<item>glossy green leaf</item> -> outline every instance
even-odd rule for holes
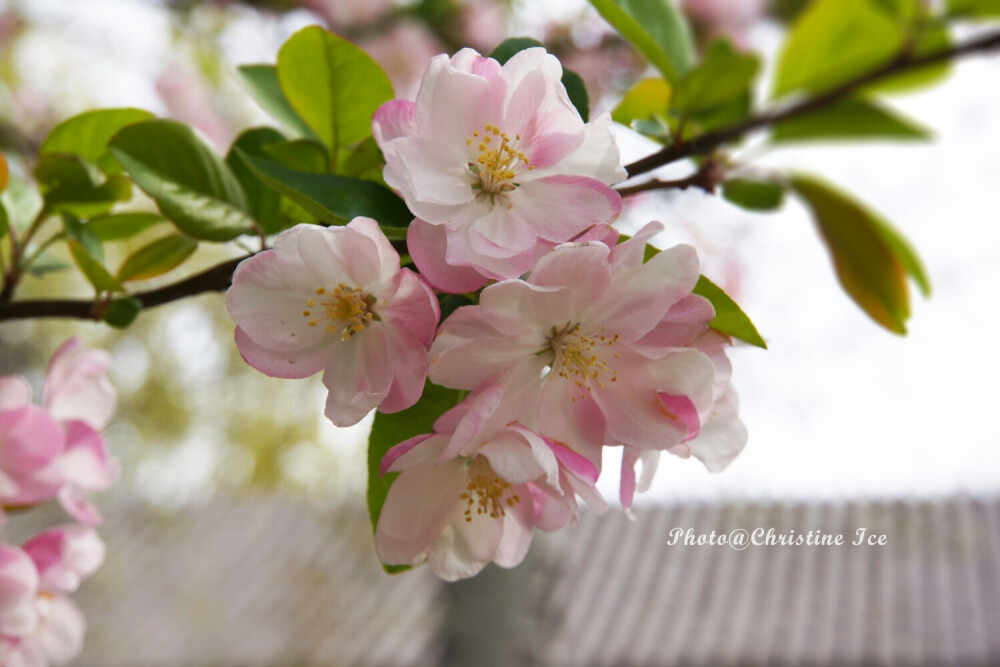
[[[41,156],[33,173],[43,194],[46,211],[50,213],[69,212],[81,217],[89,217],[107,213],[116,202],[130,199],[132,193],[130,180],[119,174],[106,175],[96,165],[85,159],[72,154],[48,153]]]
[[[578,73],[564,68],[561,80],[570,100],[585,122],[589,120],[589,97],[583,79]],[[503,65],[516,54],[526,49],[538,47],[545,48],[541,42],[532,38],[524,37],[516,37],[505,40],[492,51],[489,56]]]
[[[772,129],[771,139],[775,144],[812,141],[898,140],[925,140],[930,138],[929,131],[893,111],[874,102],[861,99],[848,99],[816,111],[781,122]]]
[[[56,126],[44,141],[40,149],[40,154],[59,153],[76,155],[99,166],[108,173],[121,173],[121,168],[109,151],[108,144],[111,138],[120,130],[129,125],[153,118],[153,114],[144,110],[132,108],[117,108],[88,111],[68,119]]]
[[[954,59],[948,59],[936,63],[885,78],[867,87],[865,91],[877,93],[901,93],[916,90],[940,83],[949,76],[954,66]],[[917,40],[912,48],[912,55],[919,56],[947,49],[952,45],[952,38],[946,25],[932,25],[921,27]]]
[[[78,242],[84,249],[89,256],[98,262],[103,262],[104,258],[103,245],[101,241],[88,226],[83,224],[79,219],[69,213],[62,216],[63,230],[63,236],[68,240]]]
[[[645,56],[653,66],[657,68],[668,82],[674,83],[689,70],[694,61],[693,41],[685,18],[670,0],[589,0],[604,19]]]
[[[771,181],[759,179],[735,178],[726,181],[723,185],[722,194],[725,199],[745,209],[752,211],[772,211],[781,207],[784,199],[784,190],[781,185]]]
[[[243,161],[236,149],[255,156],[263,156],[265,146],[286,141],[285,137],[277,131],[270,128],[253,128],[241,133],[233,143],[225,159],[227,165],[238,180],[245,195],[249,211],[267,234],[275,234],[284,227],[281,206],[280,195],[263,184]]]
[[[248,205],[238,180],[222,160],[188,127],[178,122],[166,120],[151,120],[129,126],[120,131],[110,142],[111,150],[138,186],[155,201],[160,211],[191,237],[213,241],[226,241],[254,231],[254,220],[247,211]]]
[[[822,237],[831,255],[839,281],[847,293],[873,320],[894,333],[905,334],[910,308],[906,277],[910,275],[927,295],[930,289],[929,281],[919,259],[906,241],[879,216],[844,193],[813,177],[798,175],[789,180],[792,187],[812,211]]]
[[[246,65],[236,68],[256,100],[264,110],[284,127],[298,137],[318,138],[305,122],[294,109],[282,90],[278,79],[277,68],[272,65]]]
[[[118,271],[117,278],[122,283],[132,281],[149,279],[166,273],[183,263],[198,247],[197,241],[186,236],[176,234],[159,239],[141,248],[125,259]]]
[[[367,500],[373,531],[377,525],[380,514],[391,485],[399,473],[389,473],[383,476],[380,472],[380,462],[390,448],[412,437],[419,435],[432,433],[434,423],[439,416],[459,403],[463,393],[458,391],[441,387],[427,382],[420,400],[412,407],[399,413],[389,414],[376,413],[368,443],[368,479]],[[385,566],[387,572],[397,572],[410,569],[406,566]]]
[[[126,328],[132,323],[142,310],[143,305],[141,300],[135,297],[124,297],[126,298],[115,299],[108,303],[101,316],[102,320],[106,323],[116,328]]]
[[[359,47],[317,26],[310,26],[294,34],[282,47],[278,55],[277,73],[281,88],[294,109],[334,155],[341,148],[357,142],[370,135],[372,116],[381,104],[393,98],[393,89],[388,77],[379,65]]]
[[[612,113],[612,119],[623,125],[635,128],[634,121],[640,121],[649,122],[656,118],[664,117],[668,114],[672,92],[670,85],[667,81],[661,78],[648,78],[639,81],[627,92]]]
[[[904,32],[898,22],[879,9],[869,0],[815,0],[793,25],[779,56],[773,91],[775,97],[801,90],[814,92],[829,89],[889,61],[901,51],[904,41]]]
[[[750,319],[733,299],[714,283],[702,275],[692,291],[710,301],[715,309],[715,316],[709,326],[717,331],[761,348],[767,349],[767,345]]]
[[[759,69],[759,60],[754,56],[735,52],[728,43],[720,41],[712,44],[707,50],[701,63],[685,75],[678,83],[674,92],[672,104],[675,110],[685,115],[697,115],[717,108],[749,95],[755,78]]]
[[[979,19],[1000,18],[1000,0],[948,0],[947,5],[947,14],[954,17]]]
[[[320,143],[306,138],[292,141],[285,141],[266,145],[261,148],[262,156],[291,169],[313,173],[330,173],[329,159],[325,149]]]
[[[153,213],[138,212],[134,213],[111,214],[92,218],[85,225],[97,239],[104,242],[127,240],[156,224],[165,220],[161,214]]]
[[[357,216],[371,217],[383,225],[394,227],[407,227],[413,217],[402,200],[386,187],[373,182],[328,174],[317,174],[293,170],[268,160],[258,158],[239,152],[255,175],[265,184],[285,196],[322,221],[333,224],[343,224]]]
[[[72,240],[67,243],[71,254],[77,266],[98,293],[107,292],[119,292],[124,290],[121,284],[108,272],[106,268],[91,256],[80,242]]]

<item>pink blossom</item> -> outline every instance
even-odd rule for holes
[[[413,405],[422,393],[427,369],[427,348],[433,339],[440,313],[436,296],[417,274],[400,267],[399,256],[373,219],[357,217],[346,226],[326,228],[303,224],[285,231],[275,239],[274,247],[239,264],[226,299],[236,325],[236,344],[246,362],[272,377],[303,378],[324,370],[323,381],[329,392],[325,415],[337,426],[354,425],[376,406],[384,412],[397,412]]]
[[[85,629],[85,621],[80,611],[65,595],[76,590],[82,580],[97,570],[104,561],[104,544],[92,529],[79,526],[67,526],[43,532],[28,542],[21,549],[0,544],[0,663],[6,667],[42,667],[65,664],[81,651]]]
[[[106,352],[84,348],[78,339],[71,338],[53,355],[44,384],[42,407],[31,405],[31,387],[24,378],[17,376],[0,376],[0,508],[32,505],[57,497],[68,513],[81,522],[92,524],[101,522],[100,513],[84,498],[85,491],[106,489],[116,480],[118,472],[117,465],[108,455],[103,438],[97,430],[106,424],[114,410],[116,395],[106,376],[110,360]]]
[[[480,389],[436,421],[434,434],[418,436],[393,447],[382,460],[382,472],[402,472],[390,487],[376,530],[376,549],[383,563],[417,565],[427,561],[436,574],[449,581],[473,576],[491,561],[508,568],[518,565],[526,554],[535,528],[551,532],[578,518],[577,494],[599,510],[605,503],[594,488],[599,469],[590,459],[563,443],[548,438],[510,418],[523,407],[523,395],[505,403],[502,388],[496,385]]]
[[[459,389],[472,389],[487,383],[526,383],[538,387],[537,414],[571,422],[573,428],[604,444],[698,456],[714,469],[722,468],[742,447],[747,437],[741,427],[715,428],[715,415],[735,413],[724,346],[729,340],[707,329],[715,312],[707,300],[691,293],[700,273],[694,249],[683,245],[664,251],[643,264],[644,244],[663,227],[653,222],[632,239],[614,247],[598,242],[562,245],[540,259],[526,280],[507,280],[485,288],[478,305],[459,308],[445,323],[431,350],[430,379],[436,383]]]
[[[561,82],[562,70],[558,60],[538,47],[518,52],[505,65],[465,48],[450,59],[442,54],[433,59],[425,74],[415,101],[395,100],[384,105],[374,114],[373,131],[386,159],[385,181],[402,195],[420,222],[412,225],[408,244],[421,271],[433,270],[423,258],[442,255],[449,265],[469,268],[490,279],[518,276],[528,270],[539,253],[538,246],[548,248],[569,239],[594,224],[614,221],[621,209],[621,197],[608,186],[626,178],[607,114],[586,125],[571,103]],[[418,233],[425,224],[445,227],[444,250],[421,247],[430,240],[440,245],[440,239]]]

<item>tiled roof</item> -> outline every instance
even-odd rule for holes
[[[118,499],[105,504],[108,563],[77,595],[90,623],[85,654],[74,664],[107,667],[205,665],[642,665],[1000,665],[1000,501],[966,499],[913,503],[694,505],[640,508],[634,523],[615,511],[603,516],[585,515],[579,527],[538,537],[524,566],[508,572],[492,567],[475,579],[449,586],[438,582],[426,568],[391,578],[375,562],[367,516],[361,508],[320,509],[304,501],[273,497],[228,498],[170,513]],[[670,546],[671,529],[721,535],[759,527],[779,534],[844,534],[843,546]],[[849,543],[859,527],[887,537],[885,546],[853,546]]]

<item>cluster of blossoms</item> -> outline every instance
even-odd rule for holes
[[[6,521],[5,510],[24,509],[56,498],[77,523],[46,530],[19,547],[0,542],[0,665],[7,667],[43,667],[67,662],[81,650],[85,624],[82,614],[67,596],[103,563],[105,546],[93,528],[102,517],[86,499],[85,491],[107,489],[119,475],[116,463],[109,457],[100,432],[115,411],[116,395],[106,376],[111,357],[105,352],[84,348],[78,339],[69,339],[52,357],[46,376],[40,405],[32,404],[32,388],[22,376],[0,376],[0,527]]]
[[[469,393],[436,421],[433,431],[391,447],[380,464],[383,473],[396,473],[376,528],[376,550],[385,564],[415,565],[426,561],[445,580],[473,576],[489,562],[512,568],[524,558],[535,528],[554,531],[579,517],[578,496],[599,510],[606,506],[595,488],[605,446],[624,447],[620,502],[630,508],[635,490],[647,485],[661,451],[700,458],[712,471],[723,468],[743,447],[747,434],[738,419],[725,350],[731,341],[708,327],[715,313],[709,301],[691,293],[700,274],[694,249],[680,245],[643,262],[647,243],[663,226],[652,222],[624,243],[610,226],[621,212],[621,198],[611,186],[626,178],[607,115],[585,124],[561,86],[561,65],[540,47],[516,53],[504,66],[467,48],[452,57],[436,56],[425,73],[415,102],[396,100],[385,104],[373,117],[374,135],[385,157],[384,181],[403,197],[415,217],[408,230],[407,249],[419,273],[400,267],[400,258],[374,220],[359,217],[342,227],[298,226],[279,235],[273,248],[241,263],[227,297],[240,352],[251,365],[274,377],[304,377],[321,371],[329,392],[326,414],[336,425],[354,424],[373,408],[396,413],[417,403],[426,381]],[[454,310],[440,326],[438,293],[478,293],[478,302]],[[635,465],[641,458],[644,478],[637,484]]]

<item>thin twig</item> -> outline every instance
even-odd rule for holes
[[[749,132],[818,110],[848,97],[863,87],[895,75],[953,59],[972,53],[986,51],[1000,47],[1000,32],[993,32],[961,44],[920,55],[913,55],[906,51],[887,63],[825,92],[802,100],[784,107],[762,113],[732,126],[718,129],[689,140],[676,142],[625,167],[630,176],[635,176],[694,155],[708,154],[723,144],[739,139]]]

